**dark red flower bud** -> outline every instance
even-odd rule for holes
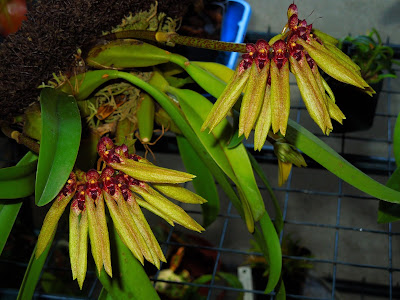
[[[90,169],[86,174],[86,187],[87,185],[86,193],[94,200],[96,200],[99,195],[101,195],[101,191],[98,180],[100,177],[99,173],[94,169]]]
[[[290,56],[294,57],[295,59],[299,61],[303,56],[304,54],[304,47],[296,43],[296,40],[299,38],[297,34],[293,34],[288,40],[288,43],[287,43]]]
[[[125,144],[123,144],[120,146],[115,147],[115,152],[121,156],[123,157],[127,157],[128,159],[129,155],[128,148]]]
[[[296,14],[296,15],[298,14],[298,10],[297,6],[293,3],[290,5],[289,5],[287,13],[288,19],[293,15]]]
[[[71,172],[67,181],[64,186],[59,193],[58,197],[62,196],[66,197],[66,196],[70,195],[75,192],[76,188],[77,181],[76,180],[76,175],[72,172]]]
[[[258,40],[256,44],[256,47],[257,55],[255,59],[255,61],[259,70],[259,71],[267,64],[269,60],[270,46],[267,41],[263,40]]]
[[[289,19],[288,24],[290,30],[297,30],[299,21],[298,19],[298,15],[297,14],[293,14]]]
[[[108,153],[108,151],[114,148],[114,144],[110,138],[106,136],[103,136],[99,141],[97,145],[97,150],[100,156],[101,157],[105,160],[106,160],[105,157],[107,157]]]
[[[78,207],[82,212],[85,208],[85,197],[86,185],[84,184],[79,184],[77,187],[76,192],[74,196],[74,202],[76,199],[77,203],[76,203]]]
[[[101,176],[100,177],[103,183],[103,189],[111,195],[114,195],[116,191],[116,182],[114,177],[113,176],[115,172],[115,170],[114,169],[110,167],[106,167],[102,172]]]
[[[273,50],[274,54],[273,59],[279,69],[281,69],[283,65],[287,62],[287,48],[286,43],[282,40],[277,40],[273,45]]]

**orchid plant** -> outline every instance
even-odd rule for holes
[[[142,211],[147,209],[172,225],[176,223],[196,232],[203,232],[216,218],[220,207],[216,181],[232,202],[269,263],[269,277],[265,293],[275,293],[278,299],[285,299],[284,285],[281,280],[282,258],[279,237],[283,224],[279,206],[266,178],[257,162],[246,149],[241,138],[249,138],[254,128],[254,150],[261,150],[266,141],[272,143],[279,162],[279,184],[284,183],[293,165],[306,166],[302,153],[306,154],[331,172],[357,188],[398,208],[400,192],[379,183],[361,172],[305,128],[289,119],[290,102],[289,73],[294,73],[302,97],[311,117],[327,136],[333,129],[331,119],[341,122],[345,117],[335,102],[335,98],[328,84],[320,75],[319,69],[338,80],[355,86],[372,95],[374,91],[361,77],[360,68],[335,46],[336,40],[299,18],[297,6],[291,3],[287,12],[287,21],[281,33],[267,41],[261,40],[254,44],[237,44],[180,36],[169,27],[156,26],[155,31],[117,29],[99,38],[98,43],[77,57],[78,64],[87,68],[70,76],[60,74],[41,86],[39,103],[29,108],[23,118],[16,116],[14,124],[3,121],[0,126],[6,135],[27,147],[29,151],[16,166],[0,169],[0,222],[3,234],[0,238],[1,253],[13,224],[1,220],[15,219],[24,200],[13,202],[6,199],[19,199],[34,194],[36,205],[43,206],[52,203],[44,222],[18,297],[23,300],[32,297],[40,273],[54,237],[60,217],[69,205],[69,251],[72,275],[82,289],[87,271],[88,240],[99,278],[104,287],[102,297],[108,295],[115,299],[126,299],[129,295],[143,299],[158,299],[157,294],[142,267],[145,259],[159,268],[166,259]],[[159,167],[133,152],[136,139],[150,148],[154,123],[175,133],[181,157],[188,173]],[[180,44],[217,50],[242,52],[242,58],[235,71],[217,63],[188,61],[185,57],[144,42],[149,39],[159,43]],[[264,202],[256,182],[254,171],[269,189],[276,217],[272,222],[265,208]],[[203,225],[199,224],[170,199],[203,206]],[[215,103],[194,90],[182,88],[189,82],[195,82],[216,99]],[[179,185],[192,180],[196,194]],[[385,205],[383,214],[391,214],[391,206]],[[240,111],[238,119],[231,122],[231,115],[235,119],[236,111]],[[112,272],[116,263],[120,273]],[[80,137],[90,136],[89,143]],[[111,259],[111,252],[119,259]]]

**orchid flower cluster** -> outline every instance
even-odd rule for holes
[[[99,274],[103,267],[108,275],[112,277],[110,245],[105,206],[107,207],[115,228],[122,241],[130,250],[135,257],[143,264],[145,259],[159,268],[161,261],[166,261],[163,253],[141,209],[143,207],[162,218],[172,225],[177,223],[189,229],[199,232],[204,231],[203,227],[188,215],[182,208],[168,200],[167,197],[186,203],[203,204],[206,200],[178,184],[192,180],[195,176],[187,173],[155,166],[145,159],[137,155],[128,153],[127,145],[115,146],[110,138],[102,137],[98,144],[98,153],[107,166],[100,172],[93,169],[86,172],[80,171],[72,172],[68,180],[56,198],[45,218],[38,240],[36,252],[36,258],[40,257],[54,236],[58,222],[67,205],[71,201],[69,220],[69,245],[70,259],[73,279],[77,279],[80,288],[82,288],[87,269],[88,235],[90,241],[92,254]]]
[[[260,39],[256,44],[246,44],[247,53],[242,55],[242,59],[222,94],[217,100],[202,126],[202,130],[209,128],[210,132],[225,118],[240,96],[244,92],[240,108],[239,127],[239,136],[244,135],[248,138],[252,129],[255,129],[254,142],[255,151],[261,149],[271,128],[274,134],[279,132],[285,137],[290,108],[289,72],[294,73],[302,98],[311,117],[327,136],[333,129],[331,118],[341,123],[345,116],[335,103],[335,99],[331,89],[319,72],[319,67],[327,74],[339,81],[356,86],[371,95],[375,93],[361,76],[360,69],[351,59],[335,46],[338,40],[320,31],[312,28],[312,24],[307,24],[306,20],[299,20],[298,11],[296,4],[291,4],[287,10],[288,21],[281,34],[277,35],[268,42]]]

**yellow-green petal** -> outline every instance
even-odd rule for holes
[[[309,44],[301,39],[299,39],[295,42],[302,45],[309,54],[315,61],[319,67],[320,67],[329,75],[339,81],[353,85],[359,87],[359,88],[368,90],[370,87],[361,76],[358,72],[357,72],[350,66],[341,59],[336,56],[331,52],[327,51],[327,49],[312,39],[312,44]]]
[[[207,202],[207,200],[185,188],[177,184],[159,183],[155,184],[152,184],[152,186],[166,196],[181,202],[185,203],[198,204],[202,204]]]
[[[107,224],[105,213],[105,209],[103,196],[99,194],[99,196],[96,203],[96,215],[98,222],[99,228],[99,232],[101,236],[102,246],[102,252],[103,262],[105,270],[110,277],[112,277],[111,255],[110,246],[109,234]]]
[[[289,74],[289,63],[287,62],[279,69],[274,60],[272,60],[270,69],[271,81],[271,101],[272,123],[272,129],[275,134],[280,131],[282,135],[286,135],[286,129],[289,116],[290,106],[290,97]]]
[[[143,187],[134,185],[130,186],[130,189],[144,198],[148,202],[153,206],[157,207],[157,209],[161,211],[165,214],[171,219],[175,222],[193,231],[201,232],[205,229],[193,219],[180,207],[171,202],[163,196],[146,184],[142,183]]]
[[[117,204],[114,199],[110,194],[103,190],[103,196],[108,208],[115,227],[119,236],[123,242],[129,249],[132,253],[141,263],[143,266],[144,262],[143,255],[139,247],[134,239],[130,233],[125,223],[123,222],[122,217]]]
[[[272,117],[271,108],[271,86],[267,84],[264,96],[262,108],[259,116],[256,122],[254,140],[254,150],[258,150],[260,151],[265,143],[268,133],[271,127],[271,121]]]
[[[40,256],[46,248],[51,240],[52,240],[52,236],[56,229],[58,224],[58,222],[66,207],[69,202],[74,194],[74,192],[66,196],[58,196],[54,201],[52,205],[46,215],[38,238],[35,255],[36,259],[40,257]]]
[[[99,223],[97,218],[96,209],[92,199],[87,195],[85,195],[85,203],[87,211],[88,217],[89,235],[92,255],[95,262],[98,273],[100,274],[101,270],[103,267],[103,258],[102,239],[102,235],[100,229]]]
[[[78,283],[80,287],[81,290],[85,279],[87,270],[87,262],[88,240],[88,223],[87,210],[84,210],[81,215],[79,223],[79,248],[78,246],[79,251],[76,269],[76,274]]]
[[[135,240],[140,249],[141,252],[146,260],[157,266],[159,265],[158,258],[150,248],[149,240],[142,235],[140,230],[137,225],[138,225],[132,217],[129,211],[128,205],[127,204],[121,193],[116,194],[118,195],[114,195],[114,199],[116,200],[123,223],[124,222],[130,233]]]
[[[248,138],[253,128],[259,114],[262,106],[265,89],[266,84],[269,73],[269,61],[259,72],[259,70],[255,62],[251,65],[251,71],[243,98],[240,110],[239,125],[239,130],[238,134],[240,137],[243,133],[247,139]]]
[[[123,172],[127,174],[132,177],[141,181],[159,183],[183,183],[191,180],[197,176],[183,172],[155,166],[150,164],[142,163],[131,160],[126,159],[126,163],[109,163],[109,165],[115,169]]]
[[[249,77],[251,68],[249,68],[243,72],[239,72],[239,65],[233,76],[218,99],[216,101],[204,122],[200,130],[203,131],[208,127],[210,132],[225,118],[239,97],[245,86]]]
[[[325,134],[329,134],[333,127],[330,118],[326,105],[325,95],[322,93],[306,60],[303,56],[299,62],[291,56],[289,58],[291,66],[291,70],[295,77],[304,102],[309,113],[311,117],[317,124]]]

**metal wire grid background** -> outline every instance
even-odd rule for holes
[[[280,237],[282,241],[287,236],[297,241],[302,248],[310,250],[306,255],[287,253],[283,256],[286,262],[299,262],[312,265],[304,274],[303,292],[287,295],[293,299],[400,299],[399,275],[400,267],[400,258],[397,254],[400,247],[400,228],[397,223],[380,225],[376,223],[378,201],[353,188],[327,171],[307,160],[308,168],[294,169],[286,185],[277,187],[277,168],[271,147],[266,146],[256,157],[262,165],[280,202],[284,219],[284,228]],[[197,235],[177,227],[158,226],[160,221],[152,221],[159,230],[160,242],[164,251],[169,257],[180,247],[185,247],[185,254],[194,251],[195,259],[189,262],[189,267],[204,255],[211,257],[212,263],[206,267],[211,280],[204,284],[164,280],[160,278],[160,272],[150,271],[153,283],[162,282],[184,289],[189,286],[199,288],[205,299],[233,299],[241,293],[254,296],[246,299],[273,299],[274,295],[270,296],[264,295],[263,288],[254,287],[257,277],[253,271],[253,287],[244,289],[235,288],[218,279],[218,272],[222,271],[236,274],[238,266],[247,265],[249,257],[261,257],[260,253],[251,249],[251,236],[247,231],[244,223],[227,199],[221,198],[222,206],[216,222],[209,227],[205,233]],[[393,127],[400,108],[400,79],[386,79],[380,97],[373,127],[367,131],[344,134],[333,134],[329,137],[322,136],[307,115],[305,108],[296,92],[292,93],[292,104],[291,117],[304,125],[363,171],[384,184],[395,168],[392,150]],[[35,293],[35,299],[96,299],[101,287],[92,270],[88,272],[83,291],[78,291],[76,282],[72,282],[68,263],[65,259],[67,251],[66,238],[66,227],[61,223],[57,236],[57,241],[50,254]],[[0,299],[14,299],[30,256],[14,257],[12,250],[10,255],[0,257],[0,270],[3,284],[0,288]],[[158,159],[161,165],[178,167],[181,163],[176,154],[159,154]],[[35,237],[26,238],[25,232],[14,232],[11,243],[23,237],[28,249],[32,250]],[[27,205],[27,211],[33,210],[32,223],[39,223],[45,213]],[[4,285],[4,279],[17,269],[13,286]],[[201,221],[201,210],[185,207],[195,219]],[[165,151],[176,151],[176,145],[168,143],[159,147]],[[268,211],[274,216],[270,201],[266,200]],[[260,189],[267,200],[268,194],[260,182]],[[6,160],[11,161],[15,158],[12,150]],[[161,268],[168,268],[168,264],[163,264]],[[22,213],[19,218],[28,218]],[[250,142],[247,147],[253,148]],[[2,149],[8,149],[6,144]]]

